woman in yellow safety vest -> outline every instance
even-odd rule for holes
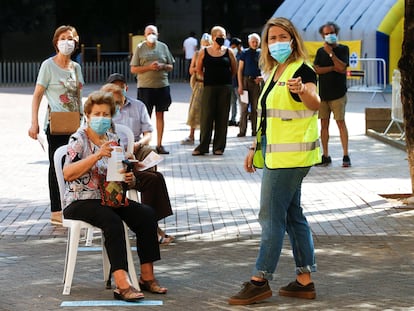
[[[257,139],[250,148],[244,162],[244,167],[247,172],[254,173],[256,168],[263,168],[261,191],[259,219],[262,229],[260,248],[250,281],[243,284],[242,289],[229,299],[229,304],[248,305],[270,297],[272,293],[268,281],[272,279],[281,254],[285,232],[289,235],[296,267],[296,280],[279,289],[279,295],[292,297],[312,299],[316,297],[315,287],[310,274],[316,271],[313,240],[310,228],[300,203],[302,181],[313,165],[320,162],[320,150],[317,118],[320,101],[316,86],[317,80],[315,72],[306,61],[307,56],[302,39],[291,22],[284,18],[271,18],[264,27],[262,34],[262,51],[259,63],[264,75],[268,77],[260,97],[258,107],[258,130]]]

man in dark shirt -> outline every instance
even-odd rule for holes
[[[339,130],[343,153],[343,160],[342,167],[348,167],[352,165],[348,153],[348,132],[345,121],[345,109],[347,101],[346,69],[349,64],[349,49],[346,45],[338,44],[338,36],[339,28],[334,22],[329,22],[320,27],[319,31],[324,40],[324,46],[318,49],[314,62],[314,67],[316,72],[319,76],[319,94],[321,99],[321,103],[319,111],[319,117],[321,121],[321,139],[323,152],[321,165],[326,166],[332,163],[328,150],[329,128],[330,115],[332,111]]]
[[[239,61],[237,78],[238,76],[238,91],[241,96],[246,89],[248,93],[248,102],[241,102],[241,109],[240,122],[239,126],[240,130],[238,137],[242,137],[246,136],[248,112],[249,104],[250,106],[250,118],[251,122],[252,136],[256,135],[257,127],[256,129],[257,119],[257,106],[263,80],[258,64],[260,56],[260,35],[253,33],[248,36],[249,48],[242,52]]]

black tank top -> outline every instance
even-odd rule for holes
[[[232,84],[231,63],[228,50],[227,48],[223,56],[215,57],[211,56],[205,48],[205,55],[203,59],[204,73],[204,86],[212,86]]]

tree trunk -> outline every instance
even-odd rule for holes
[[[414,0],[405,0],[404,37],[402,47],[402,54],[398,64],[401,75],[401,100],[403,108],[405,126],[406,142],[411,180],[412,193],[414,193]]]

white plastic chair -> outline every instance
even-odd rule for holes
[[[64,219],[63,217],[63,226],[68,228],[68,237],[63,278],[64,287],[63,288],[63,295],[69,295],[70,293],[75,268],[79,242],[82,228],[91,231],[96,228],[88,223],[80,220]],[[60,194],[63,210],[63,200],[65,189],[65,183],[63,173],[62,161],[67,153],[67,144],[57,149],[54,155],[54,163]],[[133,286],[139,290],[139,285],[133,259],[131,249],[128,233],[128,228],[124,222],[124,227],[127,253],[128,267],[129,275]],[[104,238],[102,233],[102,247],[103,269],[104,280],[106,284],[110,284],[110,265],[104,242]]]

